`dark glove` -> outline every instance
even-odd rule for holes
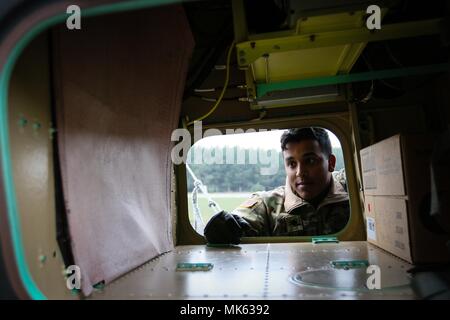
[[[250,224],[241,217],[235,214],[230,214],[225,211],[221,211],[213,216],[208,222],[204,229],[204,234],[208,242],[212,244],[240,244],[240,239],[243,235],[245,231],[252,230]]]

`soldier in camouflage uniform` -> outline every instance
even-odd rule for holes
[[[281,143],[287,176],[285,185],[271,191],[254,193],[250,198],[234,210],[231,214],[223,211],[212,217],[205,228],[204,233],[209,243],[228,243],[239,244],[241,236],[302,236],[323,235],[335,233],[344,228],[349,219],[349,199],[346,189],[345,172],[334,172],[336,158],[331,152],[331,144],[327,132],[320,128],[302,128],[300,129],[291,129],[283,134],[281,138]]]

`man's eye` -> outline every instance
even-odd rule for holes
[[[311,165],[316,163],[317,161],[317,159],[313,158],[308,158],[307,160],[306,158],[306,163]]]
[[[295,168],[296,166],[296,162],[292,161],[293,162],[289,162],[288,165],[290,168]]]

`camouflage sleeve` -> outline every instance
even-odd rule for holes
[[[255,193],[251,198],[248,199],[231,212],[238,215],[247,221],[256,232],[256,236],[269,236],[270,232],[269,227],[267,223],[268,215],[267,208],[262,198]],[[251,235],[254,236],[254,234]]]

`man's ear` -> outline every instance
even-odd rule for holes
[[[328,161],[328,170],[329,172],[333,172],[336,164],[336,158],[334,154],[330,154]]]

